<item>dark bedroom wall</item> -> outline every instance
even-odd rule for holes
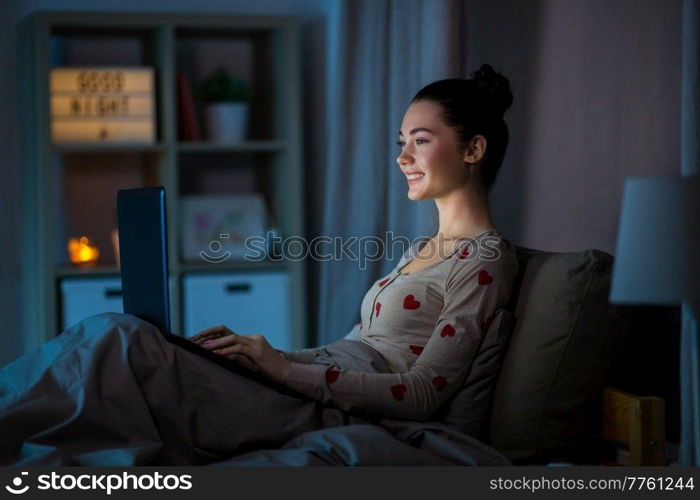
[[[469,71],[474,71],[482,62],[489,62],[511,79],[515,102],[505,117],[512,135],[493,200],[494,216],[501,230],[521,245],[552,251],[568,251],[595,248],[614,253],[624,177],[680,173],[681,0],[469,0]]]

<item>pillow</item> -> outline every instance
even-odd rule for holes
[[[489,422],[493,396],[505,352],[513,329],[514,321],[513,315],[507,309],[499,309],[496,313],[484,336],[472,366],[460,389],[437,412],[434,419],[466,434],[476,438],[483,442],[488,442]]]
[[[516,464],[540,464],[555,460],[576,461],[588,425],[588,414],[610,371],[613,361],[627,337],[623,324],[623,309],[608,304],[608,295],[613,257],[605,252],[594,250],[566,253],[554,253],[516,247],[520,268],[513,296],[516,324],[505,357],[494,395],[489,443]]]

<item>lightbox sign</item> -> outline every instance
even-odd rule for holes
[[[50,80],[51,134],[54,143],[103,143],[107,142],[128,143],[153,143],[155,139],[154,98],[154,73],[152,67],[64,67],[51,70]]]

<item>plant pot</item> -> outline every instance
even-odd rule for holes
[[[247,102],[223,102],[221,103],[214,103],[206,105],[205,112],[208,135],[208,139],[213,142],[235,143],[245,141],[248,122],[248,110],[249,106]]]

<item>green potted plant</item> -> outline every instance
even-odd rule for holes
[[[248,112],[251,89],[244,81],[239,78],[231,76],[223,67],[219,67],[199,85],[201,98],[205,105],[205,115],[208,137],[212,142],[225,142],[229,143],[245,141],[248,118]]]

